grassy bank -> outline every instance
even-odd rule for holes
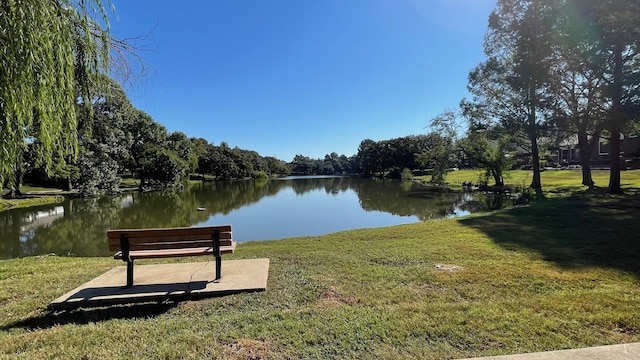
[[[49,301],[121,263],[109,258],[38,257],[0,261],[0,358],[150,358],[154,359],[215,358],[249,359],[328,358],[442,359],[517,353],[640,341],[640,223],[636,220],[640,209],[639,195],[614,196],[574,193],[541,201],[533,205],[483,215],[382,228],[342,232],[323,236],[239,244],[236,254],[225,259],[264,257],[271,258],[268,291],[172,304],[133,305],[50,313],[44,310]]]
[[[65,199],[61,196],[52,196],[48,195],[46,196],[41,196],[25,198],[17,199],[4,199],[0,198],[0,211],[13,209],[30,207],[43,205],[54,204],[62,201]]]
[[[541,180],[544,192],[562,192],[586,189],[586,186],[581,185],[582,177],[581,170],[546,170],[541,173]],[[465,169],[447,173],[445,179],[453,188],[460,187],[461,182],[468,182],[477,183],[484,179],[484,171],[477,169]],[[528,187],[532,179],[532,172],[528,170],[512,170],[504,174],[505,185],[512,186]],[[640,188],[640,170],[621,171],[621,185],[623,189],[636,189]],[[601,187],[606,188],[609,181],[609,170],[592,170],[592,177],[597,187]],[[431,176],[419,176],[418,179],[429,181]],[[488,185],[493,185],[494,181],[490,177]]]
[[[63,193],[62,189],[56,188],[41,187],[37,186],[25,185],[20,189],[24,195],[23,197],[16,199],[6,199],[0,196],[0,211],[7,210],[53,204],[64,201]],[[0,188],[0,194],[8,193],[9,190]]]

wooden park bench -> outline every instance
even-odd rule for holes
[[[214,282],[218,282],[221,277],[221,255],[235,252],[236,242],[232,238],[231,224],[221,226],[190,227],[174,228],[138,229],[114,229],[107,232],[109,251],[117,251],[113,259],[120,259],[127,263],[127,287],[133,286],[133,271],[134,261],[138,259],[147,259],[177,257],[211,255],[215,258],[216,266]]]

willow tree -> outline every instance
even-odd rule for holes
[[[1,0],[0,5],[0,84],[0,143],[2,147],[0,154],[0,184],[12,188],[12,193],[19,192],[20,178],[23,167],[23,155],[29,147],[35,157],[35,165],[49,172],[54,164],[64,162],[67,157],[75,157],[77,153],[76,105],[89,102],[78,99],[89,99],[89,84],[93,75],[107,70],[109,53],[108,19],[101,0]],[[76,93],[77,88],[81,89],[79,98]]]

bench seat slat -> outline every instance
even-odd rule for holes
[[[201,248],[193,248],[153,250],[130,251],[130,256],[131,260],[176,257],[201,256],[206,255],[213,256],[213,247],[203,247]],[[220,246],[221,254],[226,254],[233,253],[236,246],[235,240],[230,246]],[[114,259],[122,259],[122,252],[118,252],[114,255]]]

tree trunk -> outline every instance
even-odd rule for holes
[[[7,193],[7,198],[12,199],[14,199],[21,195],[21,193],[18,187],[14,185],[10,186],[8,195]]]
[[[623,68],[622,52],[623,48],[620,44],[616,44],[614,48],[614,74],[612,88],[612,113],[610,119],[610,124],[609,128],[610,132],[610,178],[607,192],[611,194],[622,194],[620,174],[620,129],[623,121],[622,104],[622,88]]]
[[[494,178],[494,180],[496,187],[504,187],[504,181],[502,176],[502,172],[498,169],[495,169],[491,171],[492,175]]]
[[[591,151],[591,147],[588,141],[587,133],[586,133],[585,129],[581,128],[578,131],[578,148],[580,152],[580,160],[582,168],[582,184],[589,187],[591,190],[595,184],[592,179],[590,161]]]
[[[23,195],[20,189],[20,185],[16,185],[18,184],[11,186],[9,190],[8,198],[13,199],[17,198]]]
[[[592,178],[591,171],[590,162],[591,161],[587,160],[581,164],[582,168],[582,185],[584,185],[589,187],[589,189],[593,189],[595,185],[595,184]]]
[[[542,197],[540,162],[538,145],[537,140],[538,134],[536,122],[536,117],[537,99],[534,86],[531,84],[529,88],[529,97],[530,97],[527,131],[531,145],[531,157],[533,173],[533,176],[530,188],[534,189],[538,198]]]
[[[140,180],[140,182],[138,190],[139,192],[143,192],[144,188],[144,184],[145,180],[144,177],[141,177]]]
[[[66,189],[64,190],[68,191],[72,191],[73,190],[73,186],[72,182],[71,177],[68,177],[66,182]]]
[[[538,149],[537,138],[533,137],[531,140],[532,144],[532,154],[531,154],[533,174],[532,182],[530,188],[534,189],[536,193],[537,197],[542,197],[541,177],[540,162],[539,153]]]
[[[610,178],[608,187],[607,192],[611,194],[622,194],[623,192],[621,188],[620,163],[620,132],[619,128],[612,127],[610,131],[611,132],[610,147]]]
[[[66,191],[72,191],[73,189],[72,175],[73,171],[69,170],[69,174],[66,180]],[[73,165],[74,162],[73,157],[70,155],[66,157],[65,163],[66,168],[70,169],[76,166]]]
[[[71,216],[73,209],[73,200],[69,200],[64,202],[63,203],[64,214],[63,216],[68,218],[69,217]]]
[[[22,167],[19,165],[15,168],[14,181],[10,188],[9,198],[16,198],[23,195],[21,191],[21,187],[23,176],[23,172]]]

